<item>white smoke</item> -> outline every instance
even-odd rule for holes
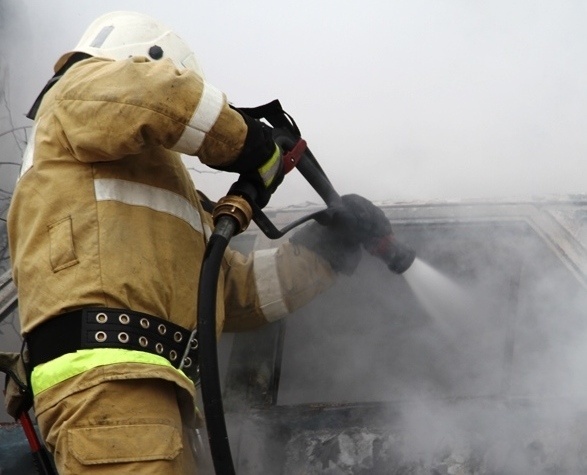
[[[587,357],[587,321],[583,318],[587,302],[585,287],[534,230],[519,222],[494,224],[413,225],[399,231],[401,238],[415,246],[421,259],[455,283],[436,293],[436,307],[418,297],[419,291],[429,289],[426,275],[411,279],[410,288],[403,277],[391,275],[382,264],[368,257],[354,276],[340,281],[335,289],[288,321],[279,404],[320,403],[381,403],[391,409],[377,421],[387,427],[376,436],[386,448],[386,456],[401,462],[396,470],[373,473],[403,473],[400,467],[422,470],[406,473],[446,473],[480,474],[499,473],[515,474],[578,473],[587,468],[584,450],[587,445],[587,432],[582,423],[587,415],[587,386],[584,362]],[[365,420],[363,442],[374,438]],[[447,302],[458,311],[446,312],[441,306]],[[356,427],[344,430],[347,438]]]

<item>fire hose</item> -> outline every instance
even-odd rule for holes
[[[230,475],[235,473],[224,414],[219,374],[216,337],[216,312],[217,284],[222,258],[231,238],[246,229],[252,219],[262,232],[270,239],[278,239],[294,228],[312,219],[324,224],[342,204],[341,198],[309,149],[293,119],[282,108],[277,100],[259,107],[240,110],[257,119],[264,119],[273,126],[273,137],[277,144],[285,151],[283,159],[286,173],[295,167],[324,201],[327,208],[299,219],[278,230],[255,203],[256,192],[253,185],[242,179],[234,183],[225,197],[220,200],[214,209],[213,214],[215,228],[207,244],[201,269],[198,296],[198,318],[197,329],[199,340],[200,379],[205,418],[212,460],[217,475]],[[409,268],[415,258],[415,251],[399,243],[391,234],[372,242],[367,251],[383,260],[391,271],[400,274]],[[195,337],[196,329],[191,336]]]

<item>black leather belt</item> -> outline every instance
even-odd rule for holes
[[[197,364],[197,354],[198,344],[197,337],[190,341],[191,331],[158,317],[125,309],[97,308],[92,307],[57,315],[37,327],[25,337],[30,355],[31,367],[44,363],[68,353],[72,353],[80,349],[111,348],[120,348],[143,351],[165,357],[174,367],[179,368],[188,341],[191,349],[184,361],[183,368],[194,368]]]

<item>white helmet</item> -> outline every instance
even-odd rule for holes
[[[146,15],[134,12],[117,11],[103,15],[92,22],[83,35],[76,47],[71,51],[63,55],[56,63],[54,69],[56,73],[75,52],[82,52],[90,55],[117,60],[125,59],[134,56],[143,56],[153,60],[168,58],[180,69],[190,69],[203,77],[203,72],[191,50],[185,42],[169,28],[156,20]]]

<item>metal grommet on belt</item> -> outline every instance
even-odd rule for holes
[[[186,357],[185,359],[184,357],[183,364],[184,368],[189,368],[191,366],[192,362],[191,358],[190,357]]]
[[[99,342],[103,342],[107,340],[107,335],[106,333],[102,331],[98,331],[95,335],[95,340]]]
[[[125,332],[120,332],[118,335],[118,340],[122,343],[128,343],[129,339],[129,335]]]
[[[176,368],[186,365],[192,370],[198,366],[198,346],[197,333],[163,318],[123,308],[88,307],[57,315],[40,325],[27,335],[27,342],[36,348],[31,360],[32,367],[54,359],[64,354],[73,353],[81,349],[108,348],[124,348],[130,350],[145,352],[164,357]],[[189,355],[188,359],[184,361],[184,357]],[[58,341],[59,345],[54,344]]]

